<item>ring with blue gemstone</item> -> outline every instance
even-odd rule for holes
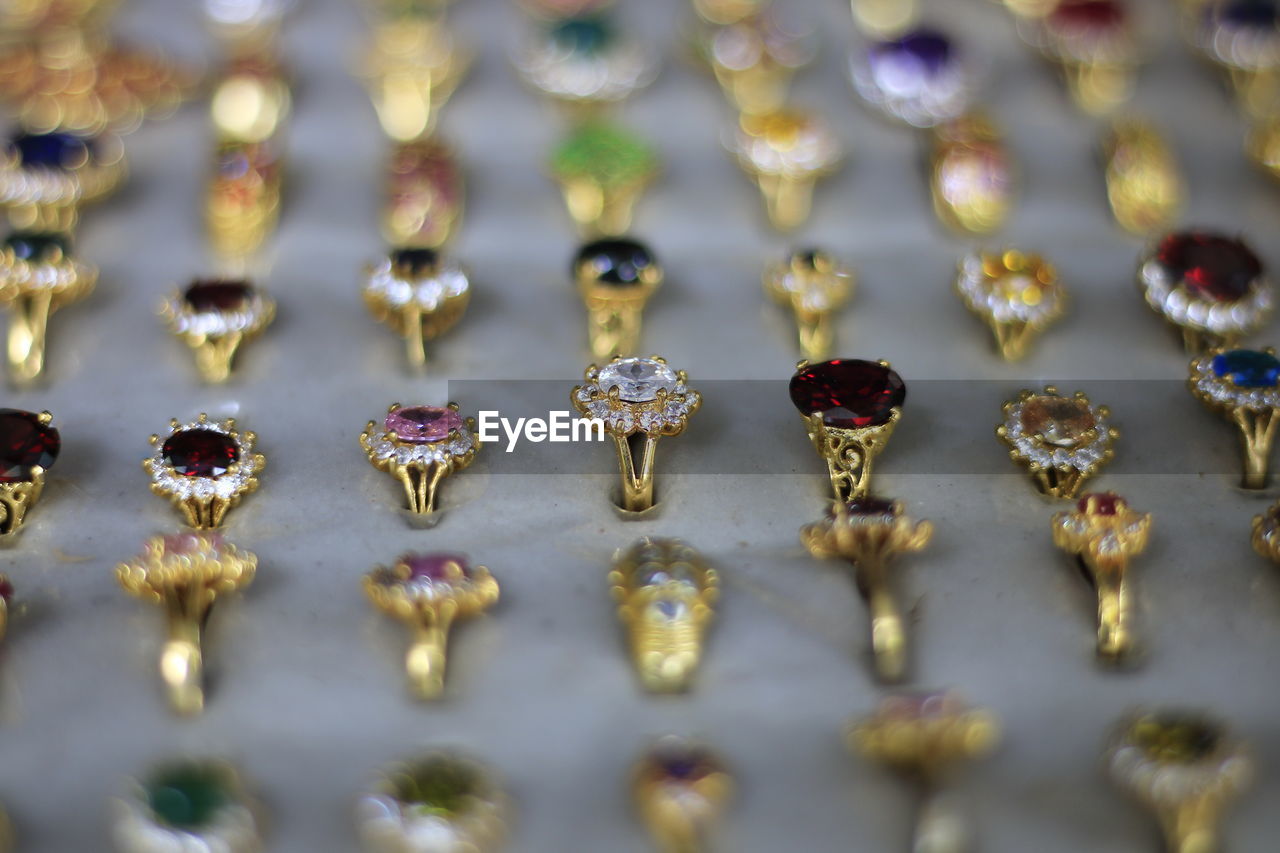
[[[470,299],[471,286],[466,271],[456,262],[445,258],[434,249],[415,247],[394,250],[387,258],[366,268],[363,286],[364,302],[374,318],[398,332],[405,340],[407,358],[411,366],[421,369],[427,362],[426,344],[450,329],[462,318]]]
[[[1272,0],[1215,0],[1195,4],[1192,42],[1206,57],[1225,72],[1235,92],[1238,103],[1250,117],[1265,118],[1273,114],[1276,89],[1276,73],[1280,68],[1280,5]]]
[[[11,137],[0,153],[0,206],[7,208],[8,218],[15,228],[42,231],[69,231],[74,227],[80,206],[103,198],[119,185],[126,172],[123,147],[115,135],[85,136],[65,132],[37,133],[22,131]]]
[[[711,849],[710,841],[734,791],[734,780],[721,758],[704,744],[679,736],[666,736],[653,743],[638,760],[632,774],[632,793],[637,809],[660,850],[697,852]]]
[[[40,378],[44,371],[47,328],[50,315],[60,308],[85,298],[93,291],[99,274],[95,266],[77,260],[71,255],[70,240],[63,232],[15,231],[6,239],[0,252],[0,303],[8,308],[11,314],[8,332],[7,359],[11,379],[17,384],[29,384]]]
[[[140,779],[131,782],[128,792],[113,804],[112,835],[116,848],[124,853],[171,853],[175,851],[220,851],[224,853],[257,853],[262,847],[260,807],[249,793],[235,768],[222,760],[185,758],[162,763]]]
[[[1243,444],[1244,472],[1242,486],[1247,489],[1264,489],[1268,480],[1271,449],[1277,425],[1277,411],[1280,407],[1280,362],[1272,347],[1259,350],[1239,349],[1220,351],[1200,356],[1191,362],[1188,382],[1191,392],[1207,407],[1223,415],[1239,428]]]

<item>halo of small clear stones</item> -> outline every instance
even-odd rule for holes
[[[154,484],[163,491],[182,499],[228,499],[243,489],[256,472],[252,443],[243,435],[234,438],[240,450],[238,462],[225,473],[216,477],[189,477],[178,474],[163,457],[163,441],[157,442],[155,451],[150,459],[151,476]],[[170,435],[194,429],[209,430],[232,436],[232,430],[224,424],[211,422],[202,423],[197,421],[180,426],[171,431]]]
[[[1215,791],[1225,793],[1243,786],[1251,774],[1250,762],[1236,752],[1189,765],[1172,764],[1152,759],[1139,747],[1133,744],[1123,743],[1114,749],[1109,764],[1113,776],[1150,801],[1159,805],[1175,806],[1191,798]]]
[[[754,135],[738,129],[728,146],[749,170],[767,174],[777,174],[793,176],[804,176],[822,172],[835,166],[840,161],[842,153],[838,137],[824,124],[811,119],[790,148],[781,149],[769,143],[767,137]]]
[[[1247,296],[1234,302],[1214,303],[1192,296],[1179,284],[1173,281],[1159,262],[1152,258],[1144,261],[1139,270],[1138,279],[1146,300],[1150,306],[1173,323],[1217,334],[1246,333],[1257,327],[1271,309],[1273,304],[1271,283],[1263,276],[1254,281]]]
[[[532,86],[552,97],[570,100],[619,101],[650,84],[658,73],[658,64],[650,53],[632,42],[623,42],[601,54],[589,55],[567,55],[550,39],[530,43],[517,63],[518,69]]]
[[[574,397],[585,416],[603,420],[610,432],[629,434],[635,432],[650,434],[682,430],[689,416],[701,405],[700,393],[681,385],[676,386],[675,393],[668,396],[665,405],[660,406],[658,402],[632,403],[619,400],[616,409],[609,399],[608,393],[592,380],[577,390]]]
[[[260,842],[257,822],[252,809],[241,803],[231,803],[220,808],[212,822],[195,833],[158,824],[153,816],[144,791],[140,787],[126,800],[121,801],[114,829],[116,838],[125,848],[149,853],[162,853],[175,850],[210,851],[217,850],[233,853],[248,853],[257,849]]]
[[[880,85],[873,70],[870,56],[854,55],[849,62],[854,87],[862,99],[885,114],[915,127],[930,127],[961,115],[968,107],[972,98],[972,85],[969,71],[959,63],[953,63],[942,73],[933,78],[917,94],[907,95],[890,91]]]
[[[454,457],[464,457],[476,447],[478,443],[468,429],[464,427],[456,430],[457,437],[434,442],[418,444],[401,442],[393,434],[386,432],[379,433],[371,440],[369,445],[375,458],[381,460],[393,460],[399,465],[447,463]]]
[[[1005,436],[1023,459],[1045,468],[1059,468],[1066,466],[1087,474],[1102,464],[1113,442],[1107,420],[1096,405],[1087,404],[1095,422],[1096,438],[1087,444],[1073,448],[1054,447],[1050,449],[1033,434],[1026,433],[1022,428],[1021,415],[1024,403],[1020,401],[1012,405],[1004,422]]]
[[[56,292],[71,289],[95,276],[97,271],[94,267],[66,257],[57,262],[34,262],[16,258],[11,259],[7,251],[0,259],[0,280],[7,286],[16,288],[20,291],[34,291],[47,290]]]
[[[18,164],[15,156],[6,168],[0,169],[0,204],[13,205],[41,204],[56,205],[75,203],[83,195],[83,187],[78,174],[64,170],[41,167],[25,168]]]
[[[1253,28],[1216,20],[1210,14],[1201,30],[1198,40],[1199,46],[1209,57],[1226,66],[1249,71],[1265,71],[1275,68],[1280,62],[1280,34],[1270,29],[1260,32]]]
[[[195,311],[180,293],[167,300],[167,312],[171,315],[174,329],[181,334],[215,336],[225,335],[235,332],[252,332],[260,330],[274,307],[274,301],[255,289],[243,309],[232,311]]]
[[[1228,377],[1219,377],[1213,369],[1213,354],[1197,358],[1191,364],[1191,380],[1197,393],[1227,408],[1236,408],[1241,407],[1254,412],[1266,412],[1280,407],[1280,385],[1269,388],[1245,388],[1238,386]]]
[[[1045,298],[1033,305],[1009,299],[996,292],[994,286],[998,280],[990,278],[985,272],[981,254],[971,253],[962,260],[957,279],[957,288],[965,304],[971,311],[998,321],[1016,320],[1031,323],[1043,322],[1057,315],[1062,309],[1062,295],[1057,285],[1042,286],[1042,292]]]
[[[407,279],[395,274],[390,259],[384,259],[372,269],[365,283],[366,292],[375,296],[391,307],[400,308],[413,303],[424,310],[435,310],[443,301],[466,294],[469,289],[469,280],[464,270],[456,262],[448,261],[442,263],[436,274],[416,279]]]

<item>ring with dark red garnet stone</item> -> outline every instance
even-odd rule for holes
[[[906,393],[905,383],[886,361],[870,361],[854,359],[837,359],[818,363],[800,362],[789,386],[791,400],[803,416],[814,448],[826,460],[836,501],[842,504],[868,495],[873,461],[888,441],[897,425]]]
[[[0,543],[11,542],[19,531],[30,508],[38,501],[43,489],[46,472],[56,460],[61,448],[60,433],[51,425],[52,415],[47,411],[36,413],[12,409],[0,409]]]
[[[175,419],[171,421],[168,436],[152,435],[149,440],[156,450],[142,464],[151,479],[151,489],[157,495],[168,498],[182,512],[187,523],[195,529],[213,529],[221,525],[227,512],[239,503],[242,496],[256,490],[258,483],[257,476],[265,466],[265,456],[254,452],[256,437],[252,432],[238,433],[233,418],[214,423],[202,412],[195,421],[184,424]]]
[[[457,403],[449,402],[446,407],[390,405],[381,430],[375,421],[369,421],[360,436],[360,443],[373,466],[397,478],[403,485],[410,511],[425,520],[434,521],[437,488],[443,479],[471,465],[480,446],[474,418],[462,418]]]
[[[241,345],[262,333],[275,318],[275,301],[247,280],[214,279],[194,281],[184,291],[171,294],[161,307],[161,315],[173,334],[193,350],[197,368],[203,381],[213,383],[225,382],[229,376],[237,351]]]

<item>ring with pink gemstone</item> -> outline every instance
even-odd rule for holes
[[[1036,19],[1023,19],[1020,29],[1024,38],[1061,69],[1073,100],[1082,110],[1091,115],[1106,115],[1128,101],[1134,89],[1138,56],[1133,22],[1123,0],[1058,0],[1048,14]]]
[[[185,424],[175,419],[171,420],[167,436],[153,435],[148,438],[155,452],[142,463],[151,480],[151,490],[159,496],[168,498],[183,514],[187,524],[198,530],[217,528],[222,524],[227,512],[238,504],[243,496],[257,490],[258,477],[265,466],[265,455],[253,452],[256,439],[254,432],[238,432],[233,418],[213,423],[204,412],[196,420]]]
[[[177,713],[192,714],[202,712],[205,702],[202,633],[218,596],[246,588],[254,579],[258,557],[227,542],[218,533],[194,532],[154,537],[148,540],[140,556],[117,566],[117,580],[127,592],[143,600],[163,606],[167,614],[168,635],[161,652],[159,669],[172,707]]]
[[[575,386],[571,393],[572,403],[583,417],[602,421],[604,430],[615,441],[622,481],[621,509],[628,513],[644,512],[654,506],[654,468],[657,443],[662,436],[675,436],[684,432],[691,416],[701,407],[701,395],[688,387],[686,372],[672,370],[662,357],[615,357],[601,368],[593,364],[585,371],[583,384]]]
[[[1205,229],[1168,233],[1141,258],[1137,274],[1137,283],[1147,303],[1170,323],[1181,330],[1186,352],[1197,353],[1219,348],[1230,348],[1237,339],[1258,329],[1270,313],[1273,303],[1273,286],[1258,255],[1241,239]]]
[[[702,656],[703,634],[714,616],[719,593],[719,577],[697,550],[678,540],[645,537],[616,555],[608,578],[612,594],[618,605],[618,617],[628,631],[634,665],[644,687],[653,692],[680,692],[688,689],[693,681]]]
[[[391,405],[380,429],[375,421],[369,421],[360,437],[360,443],[373,466],[396,477],[404,487],[409,512],[426,520],[434,521],[438,485],[447,477],[471,465],[480,446],[474,418],[463,418],[456,403],[449,402],[446,407],[420,406],[403,406],[398,403]]]
[[[1042,392],[1023,390],[1016,400],[1006,402],[1002,408],[1004,420],[996,429],[996,436],[1008,446],[1011,460],[1026,468],[1041,493],[1057,499],[1074,499],[1085,482],[1113,457],[1118,430],[1110,425],[1110,412],[1107,407],[1093,405],[1082,391],[1069,397],[1060,395],[1054,386],[1046,386]]]
[[[228,380],[239,347],[262,333],[273,321],[276,309],[275,300],[247,280],[223,279],[195,280],[185,290],[171,294],[161,306],[161,316],[173,334],[193,350],[198,371],[204,382],[219,383]]]
[[[783,109],[762,115],[745,114],[741,116],[736,132],[726,144],[743,170],[756,184],[764,199],[769,222],[778,230],[790,230],[798,227],[809,218],[814,187],[818,179],[835,171],[843,157],[841,142],[828,124],[818,114],[791,109]]]
[[[798,328],[800,349],[804,358],[817,361],[827,356],[834,342],[832,315],[850,299],[856,286],[856,279],[853,270],[828,253],[817,249],[792,251],[784,261],[767,267],[763,276],[764,290],[769,297],[793,312]]]
[[[841,503],[864,497],[869,493],[873,460],[883,450],[899,421],[906,394],[905,383],[886,361],[871,361],[856,359],[835,359],[819,363],[800,362],[789,384],[790,398],[804,420],[814,449],[826,462],[835,500]]]
[[[972,252],[961,259],[955,283],[957,292],[968,309],[988,324],[1003,358],[1011,362],[1022,358],[1033,340],[1063,314],[1066,304],[1066,295],[1058,279],[1056,269],[1039,255],[1013,250],[999,252]]]
[[[1097,594],[1097,655],[1107,663],[1120,663],[1131,657],[1134,651],[1132,620],[1135,597],[1128,578],[1128,560],[1144,551],[1148,542],[1152,515],[1137,512],[1120,496],[1110,492],[1085,494],[1073,511],[1058,512],[1052,519],[1053,544],[1074,557]]]
[[[28,512],[38,501],[44,488],[46,473],[58,458],[61,448],[60,432],[52,425],[52,415],[47,411],[38,413],[6,408],[0,410],[0,543],[11,543],[22,528]]]
[[[375,319],[389,326],[404,337],[408,362],[416,368],[426,364],[426,343],[448,331],[462,318],[470,299],[471,286],[465,270],[454,261],[443,259],[435,250],[426,248],[405,248],[395,250],[384,260],[366,268],[363,295],[366,306]]]
[[[918,552],[926,547],[932,537],[933,525],[927,521],[915,521],[906,515],[902,503],[869,497],[833,503],[826,519],[801,527],[800,540],[816,559],[842,559],[851,564],[856,585],[870,611],[871,645],[876,674],[884,682],[897,682],[905,678],[908,666],[907,621],[896,599],[888,570],[889,563],[899,555]]]
[[[1226,417],[1239,429],[1242,441],[1244,471],[1242,487],[1248,489],[1264,489],[1268,482],[1271,451],[1280,413],[1280,362],[1273,348],[1258,349],[1236,349],[1214,352],[1194,358],[1190,365],[1188,383],[1191,393],[1208,408]]]
[[[638,811],[661,850],[695,853],[709,849],[708,844],[734,791],[734,781],[722,760],[705,745],[682,737],[666,736],[653,743],[639,759],[632,773],[632,794]]]
[[[409,626],[415,635],[406,658],[406,669],[411,690],[418,698],[433,699],[440,696],[444,689],[449,631],[455,620],[478,615],[495,604],[499,597],[499,586],[486,567],[471,565],[465,556],[448,553],[406,553],[390,567],[377,566],[364,577],[364,589],[371,603],[378,609]]]

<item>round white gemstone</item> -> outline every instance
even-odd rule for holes
[[[600,370],[598,382],[600,388],[607,393],[617,387],[621,401],[636,403],[654,401],[660,390],[673,394],[678,383],[675,372],[662,363],[650,358],[632,357],[613,361]]]

